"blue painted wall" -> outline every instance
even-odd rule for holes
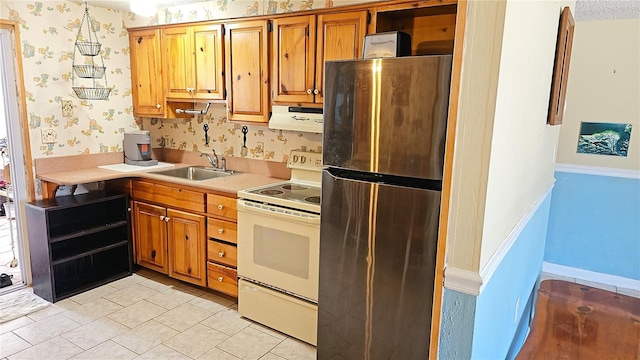
[[[524,314],[527,303],[535,288],[541,271],[543,259],[551,199],[549,194],[534,214],[477,299],[473,338],[472,359],[506,359],[508,353],[517,331],[521,318],[530,314]],[[519,297],[520,304],[517,316],[515,312],[516,302]]]
[[[635,179],[560,172],[555,172],[556,182],[553,190],[546,248],[544,258],[547,262],[636,280],[640,280],[640,179]]]
[[[445,289],[444,296],[439,358],[445,360],[473,359],[484,360],[506,359],[519,351],[523,338],[515,334],[524,334],[529,324],[530,309],[527,304],[537,288],[537,282],[542,266],[551,201],[551,195],[548,195],[524,228],[503,260],[485,286],[480,296],[476,297]],[[519,311],[516,317],[515,305],[518,298],[520,299]],[[511,347],[515,339],[518,343]],[[473,331],[469,332],[470,327]]]

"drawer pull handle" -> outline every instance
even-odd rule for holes
[[[223,210],[224,206],[221,204],[216,207],[220,210]]]
[[[218,231],[219,234],[223,234],[224,233],[224,229],[223,228],[219,228]]]
[[[221,258],[223,258],[225,254],[222,250],[221,252],[218,253],[218,256]]]
[[[219,276],[217,280],[220,282],[224,281],[223,280],[223,278],[221,275],[220,278]]]

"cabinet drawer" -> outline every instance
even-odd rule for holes
[[[228,218],[233,219],[237,219],[237,211],[236,200],[235,198],[222,196],[221,195],[207,194],[207,213],[214,215]]]
[[[143,181],[135,181],[133,187],[133,195],[136,200],[146,200],[151,202],[160,203],[164,206],[170,207],[174,207],[192,211],[201,212],[205,212],[205,194],[200,192],[183,189],[179,185],[173,186],[159,184]]]
[[[233,269],[209,262],[207,263],[208,275],[208,287],[226,294],[236,297],[238,296],[237,271]]]
[[[219,242],[214,240],[209,240],[207,246],[208,260],[214,262],[218,263],[235,268],[237,267],[237,247],[233,245],[228,244]]]
[[[209,238],[213,238],[233,243],[237,243],[237,224],[231,222],[208,218],[208,224],[207,229]]]

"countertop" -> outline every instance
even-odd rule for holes
[[[258,174],[240,172],[230,176],[199,181],[188,180],[164,175],[152,174],[151,171],[166,170],[169,168],[136,171],[132,172],[122,172],[95,167],[84,169],[60,172],[48,173],[35,176],[41,180],[60,185],[71,185],[126,178],[145,178],[169,182],[171,183],[211,190],[236,194],[240,190],[285,181],[281,178],[276,178]],[[190,166],[193,164],[181,163],[174,163],[175,168]]]

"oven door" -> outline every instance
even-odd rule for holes
[[[238,276],[251,280],[295,294],[317,303],[318,289],[319,257],[319,235],[320,215],[269,205],[238,199]]]

